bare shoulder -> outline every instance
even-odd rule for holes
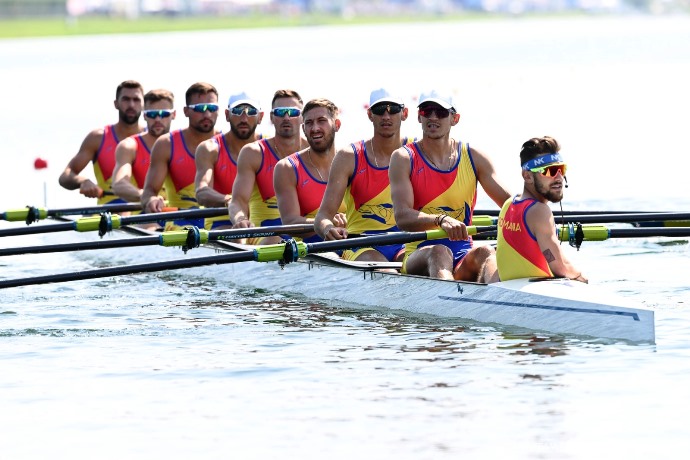
[[[392,152],[391,157],[391,161],[399,161],[403,160],[407,161],[410,157],[410,153],[407,148],[404,147],[406,146],[402,146]]]
[[[117,148],[120,149],[126,149],[130,150],[132,149],[136,150],[137,146],[137,142],[135,138],[131,136],[126,138],[119,142]]]
[[[198,146],[196,150],[196,155],[201,154],[217,154],[219,151],[219,145],[215,137],[214,137],[201,142]]]
[[[87,134],[82,144],[84,146],[90,147],[95,152],[100,146],[102,142],[104,135],[104,127],[94,129]]]
[[[246,157],[260,155],[262,151],[260,139],[249,143],[245,145],[240,149],[239,155],[240,159],[243,155]]]
[[[490,159],[488,155],[483,151],[470,146],[469,148],[469,152],[472,157],[476,162],[476,160],[485,161],[490,161]]]
[[[529,208],[525,216],[529,221],[531,223],[547,223],[549,224],[554,221],[553,213],[551,209],[547,204],[540,202],[536,202],[531,206]]]

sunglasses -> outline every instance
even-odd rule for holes
[[[159,118],[167,118],[171,116],[173,112],[173,110],[168,110],[164,109],[160,110],[156,109],[158,110],[145,110],[144,109],[143,114],[145,118],[154,119],[161,117]]]
[[[446,109],[436,106],[426,106],[424,107],[419,107],[418,112],[422,117],[429,118],[435,113],[438,119],[443,119],[448,117],[454,111],[451,109]]]
[[[374,115],[381,116],[387,111],[392,115],[395,114],[400,113],[404,107],[404,105],[398,104],[378,104],[369,108]]]
[[[253,117],[258,115],[259,111],[259,110],[255,108],[250,106],[249,106],[238,107],[240,106],[230,109],[231,114],[236,116],[240,116],[246,112],[247,116]]]
[[[272,113],[274,116],[282,118],[287,114],[290,117],[298,117],[301,113],[301,109],[294,107],[277,107],[272,109]]]
[[[560,172],[561,176],[565,176],[567,169],[567,164],[556,164],[554,165],[549,165],[537,168],[530,169],[531,172],[538,173],[546,177],[554,177]]]
[[[219,111],[219,105],[215,103],[200,103],[196,104],[188,105],[187,107],[198,113],[203,113],[207,111],[213,113]]]

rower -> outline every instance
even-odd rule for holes
[[[390,158],[393,151],[408,143],[408,137],[401,137],[401,124],[409,116],[402,97],[390,94],[386,89],[382,88],[371,91],[369,105],[366,113],[373,126],[373,136],[368,140],[361,140],[339,150],[334,159],[324,197],[315,220],[315,231],[326,240],[337,240],[346,238],[351,234],[371,235],[381,233],[398,231],[394,218],[388,175]],[[400,262],[404,253],[404,244],[361,247],[345,250],[342,257],[347,260],[387,262]],[[333,221],[344,198],[346,206],[346,215],[347,225],[338,225]]]
[[[332,162],[335,155],[335,136],[341,125],[337,106],[328,99],[313,99],[306,103],[302,112],[303,120],[303,130],[309,144],[307,149],[292,154],[277,163],[274,173],[274,187],[282,223],[286,225],[314,223],[314,218],[319,209],[327,184]],[[345,208],[341,201],[337,220],[345,226]],[[304,238],[304,242],[313,242],[322,240],[318,234],[310,234]]]
[[[560,153],[560,145],[554,138],[546,136],[539,138],[532,138],[523,144],[520,154],[524,186],[522,194],[508,199],[504,204],[499,215],[497,247],[495,258],[488,261],[486,269],[492,271],[491,282],[533,277],[564,277],[587,283],[587,278],[566,258],[559,243],[553,214],[548,204],[561,202],[566,181],[565,175],[567,167]]]
[[[114,107],[118,110],[119,118],[117,123],[92,130],[84,139],[77,154],[71,159],[59,178],[59,182],[62,187],[69,190],[79,189],[80,194],[90,198],[98,198],[98,204],[115,203],[124,203],[125,201],[117,197],[112,190],[112,176],[115,165],[115,149],[120,140],[144,131],[144,127],[138,123],[142,110],[144,92],[141,84],[133,80],[125,80],[117,86]],[[80,175],[89,162],[93,163],[94,172],[96,183],[87,177]]]
[[[275,128],[275,136],[247,144],[240,151],[237,164],[237,171],[228,208],[229,216],[234,228],[243,228],[281,225],[280,213],[278,209],[277,200],[273,184],[273,174],[276,163],[291,154],[308,147],[308,142],[300,135],[303,101],[298,92],[290,89],[280,89],[275,92],[272,101],[270,119]],[[281,241],[280,236],[247,239],[248,244],[273,244]]]
[[[230,95],[228,106],[225,110],[225,118],[230,124],[230,129],[225,133],[218,133],[212,138],[203,142],[197,147],[195,157],[196,168],[195,187],[196,198],[199,204],[206,207],[227,207],[231,197],[232,188],[237,172],[237,162],[240,150],[248,144],[264,137],[256,132],[257,127],[262,121],[264,114],[258,101],[244,92]],[[228,228],[232,226],[227,215],[206,219],[205,224],[206,229],[213,230]]]
[[[487,246],[474,247],[466,227],[472,224],[473,209],[476,201],[478,182],[493,201],[500,206],[511,195],[499,181],[490,158],[481,151],[451,137],[451,128],[458,124],[460,116],[450,95],[432,91],[419,96],[418,119],[424,135],[421,140],[402,147],[394,151],[390,159],[389,174],[395,221],[402,231],[418,231],[442,228],[449,238],[406,244],[402,273],[448,279],[471,281],[483,281],[481,267],[494,251]]]
[[[147,174],[141,199],[142,207],[146,212],[163,212],[166,198],[160,193],[164,186],[169,206],[184,209],[198,207],[194,185],[196,170],[194,157],[196,149],[200,143],[213,137],[216,133],[215,126],[219,110],[217,89],[211,84],[200,82],[191,85],[186,91],[184,113],[188,120],[188,127],[175,130],[158,138],[152,149],[150,166]],[[182,220],[166,223],[166,232],[190,225],[204,227],[204,219]]]

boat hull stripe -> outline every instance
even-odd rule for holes
[[[635,321],[640,321],[638,313],[633,312],[615,311],[611,311],[595,309],[589,309],[569,307],[562,307],[550,305],[539,305],[519,303],[499,301],[494,301],[479,299],[474,299],[463,297],[438,296],[440,299],[460,302],[477,303],[497,305],[516,307],[540,309],[546,310],[576,312],[620,316],[629,316]]]

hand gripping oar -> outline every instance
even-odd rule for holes
[[[54,209],[38,208],[32,206],[28,206],[22,209],[10,210],[0,213],[0,220],[13,221],[25,221],[27,225],[49,217],[57,217],[71,215],[78,215],[99,214],[104,212],[117,213],[141,210],[141,203],[119,203],[117,204],[109,204],[97,206],[73,208]]]
[[[122,216],[105,213],[99,216],[81,218],[73,222],[7,229],[0,230],[0,237],[76,230],[80,232],[85,232],[98,230],[100,237],[108,232],[126,225],[183,219],[214,217],[227,214],[227,208],[221,207],[219,208],[196,208],[179,211],[143,214],[131,216]]]
[[[167,247],[174,246],[180,246],[184,252],[211,241],[230,240],[254,237],[258,238],[288,234],[288,235],[310,233],[315,230],[312,224],[291,225],[264,227],[254,227],[238,229],[216,230],[210,231],[193,227],[183,230],[164,232],[158,235],[144,236],[123,239],[59,244],[21,247],[0,249],[0,256],[7,256],[25,254],[51,253],[87,250],[133,247],[158,245]]]
[[[0,280],[0,289],[13,287],[92,279],[141,273],[146,273],[204,266],[218,264],[252,261],[264,262],[278,261],[282,264],[294,261],[311,253],[325,252],[356,247],[406,243],[411,242],[442,238],[446,237],[445,231],[439,229],[420,232],[399,232],[341,240],[310,243],[298,242],[291,240],[281,244],[258,246],[253,249],[249,250],[204,257],[179,259],[161,262],[121,266],[75,272],[7,280]],[[471,236],[484,229],[480,227],[467,227],[468,232]]]

